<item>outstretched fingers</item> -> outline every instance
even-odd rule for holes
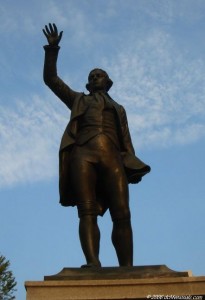
[[[49,23],[49,25],[50,33],[53,34],[54,33],[54,29],[51,23]]]
[[[55,24],[54,22],[53,25],[54,32],[58,35],[58,30],[56,25]]]
[[[56,23],[49,23],[47,26],[46,24],[44,29],[42,29],[42,30],[48,41],[50,45],[58,45],[62,37],[63,31],[61,31],[58,35],[58,30],[56,25],[54,24]]]
[[[46,37],[47,39],[48,37],[48,35],[46,31],[44,30],[46,29],[42,29],[43,32]]]
[[[54,34],[58,35],[58,31],[56,26],[57,25],[53,24],[53,27],[51,23],[49,23],[49,28],[46,24],[45,27],[45,29],[43,29],[43,32],[46,37],[50,36]]]
[[[59,41],[60,41],[62,37],[63,31],[61,31],[59,35]]]
[[[45,25],[45,29],[43,29],[43,31],[44,35],[48,38],[51,34],[51,33],[47,25]]]

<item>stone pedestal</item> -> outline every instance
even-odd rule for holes
[[[138,299],[142,298],[157,299],[177,299],[177,296],[200,296],[205,295],[205,276],[199,277],[190,276],[190,272],[176,272],[169,269],[165,266],[148,266],[146,267],[134,267],[130,268],[126,267],[122,268],[105,268],[87,269],[67,268],[63,269],[60,273],[52,276],[45,276],[45,281],[27,281],[25,285],[27,292],[27,300],[69,300],[71,299],[80,300],[99,299],[97,300],[108,299]],[[203,299],[199,297],[196,299]]]

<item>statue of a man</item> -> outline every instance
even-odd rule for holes
[[[112,241],[115,248],[120,266],[133,266],[133,243],[129,200],[128,183],[138,183],[144,175],[150,171],[150,167],[137,158],[135,154],[130,135],[125,111],[123,107],[116,102],[109,96],[108,92],[113,83],[106,72],[101,69],[95,69],[90,72],[86,87],[89,92],[88,95],[73,90],[58,77],[56,65],[58,54],[60,48],[58,45],[62,37],[62,30],[59,34],[55,24],[48,24],[43,31],[48,41],[48,45],[44,46],[45,52],[44,77],[45,84],[60,98],[71,111],[71,115],[70,120],[62,138],[59,155],[60,159],[60,181],[59,185],[60,195],[60,203],[64,206],[77,206],[79,219],[79,233],[81,245],[87,262],[83,267],[100,267],[99,253],[100,233],[97,222],[97,217],[104,214],[108,208],[113,222]]]

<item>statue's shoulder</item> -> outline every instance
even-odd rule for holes
[[[121,106],[123,110],[124,109],[123,106],[120,104],[115,100],[107,93],[107,96],[111,102],[113,104],[119,108],[121,108]]]
[[[79,103],[81,103],[85,98],[86,100],[86,96],[88,96],[82,92],[78,92],[78,94],[77,92],[74,100],[74,107],[79,105]]]
[[[124,109],[123,105],[119,104],[119,103],[112,99],[112,101],[115,107],[122,113],[126,112],[125,111],[125,107]]]
[[[88,96],[82,92],[79,92],[77,93],[76,94],[75,100],[78,100],[82,98]]]

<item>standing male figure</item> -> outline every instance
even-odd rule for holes
[[[48,41],[49,45],[44,46],[45,51],[44,80],[49,87],[65,104],[71,111],[71,115],[70,120],[62,138],[59,155],[60,159],[60,181],[59,185],[60,193],[60,203],[64,206],[77,206],[80,221],[79,226],[79,234],[81,244],[87,263],[84,267],[100,267],[99,254],[100,233],[97,222],[97,215],[103,215],[108,208],[113,222],[112,241],[115,248],[120,266],[133,266],[133,243],[129,202],[128,183],[138,183],[144,175],[150,171],[150,167],[142,162],[135,156],[133,146],[131,140],[125,111],[123,107],[117,103],[108,95],[108,91],[113,84],[106,72],[100,69],[95,69],[91,71],[88,77],[88,83],[86,87],[89,92],[88,95],[74,91],[68,86],[58,77],[56,65],[58,53],[60,47],[58,45],[62,36],[62,31],[59,35],[55,24],[49,24],[43,31]]]

